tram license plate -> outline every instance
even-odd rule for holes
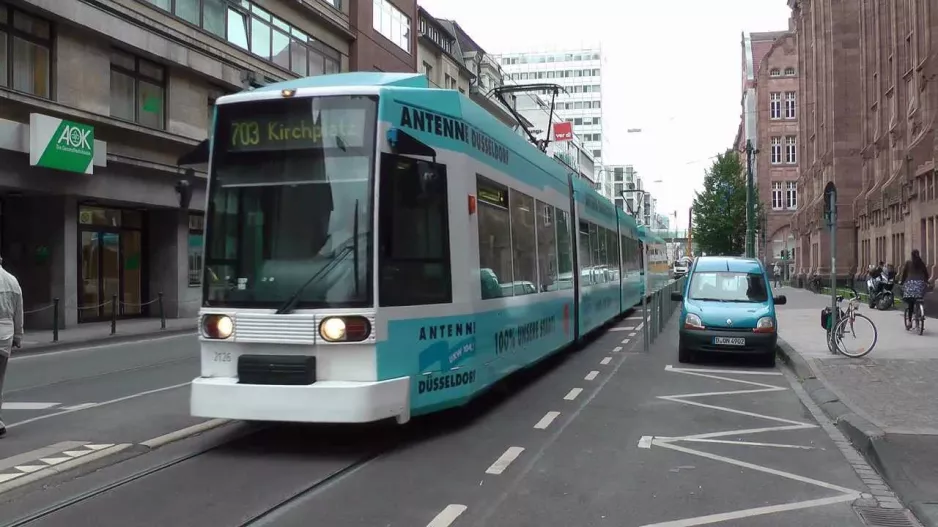
[[[714,344],[717,345],[741,346],[745,346],[745,338],[718,337],[714,337]]]

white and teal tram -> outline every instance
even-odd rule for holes
[[[499,380],[568,346],[639,303],[647,287],[661,287],[663,277],[643,274],[644,241],[661,242],[641,232],[632,218],[458,91],[429,88],[423,75],[359,72],[297,79],[218,99],[210,151],[205,245],[203,306],[200,311],[201,372],[191,386],[191,414],[202,417],[295,422],[368,422],[392,417],[403,423],[411,417],[463,404]]]

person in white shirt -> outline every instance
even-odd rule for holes
[[[22,290],[16,278],[2,267],[3,259],[0,255],[0,408],[2,408],[3,385],[8,363],[13,348],[20,348],[23,335],[23,307]],[[0,414],[0,438],[6,434],[6,427],[2,420],[2,414]]]

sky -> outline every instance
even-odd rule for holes
[[[678,226],[686,229],[689,210],[696,192],[701,189],[705,172],[716,155],[731,147],[740,121],[742,72],[741,32],[788,30],[789,8],[784,0],[417,0],[435,18],[454,19],[486,51],[493,54],[531,50],[558,50],[600,46],[603,57],[602,65],[604,165],[632,164],[658,202],[658,212],[672,216],[676,210]],[[641,128],[642,133],[626,133],[631,128]]]

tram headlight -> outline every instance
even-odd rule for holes
[[[319,327],[320,336],[327,342],[357,342],[366,340],[369,337],[371,328],[370,322],[366,318],[358,316],[348,316],[346,317],[328,317],[322,320]]]
[[[233,334],[234,326],[233,320],[228,315],[207,315],[203,317],[202,326],[202,333],[205,338],[222,340],[228,338]]]

